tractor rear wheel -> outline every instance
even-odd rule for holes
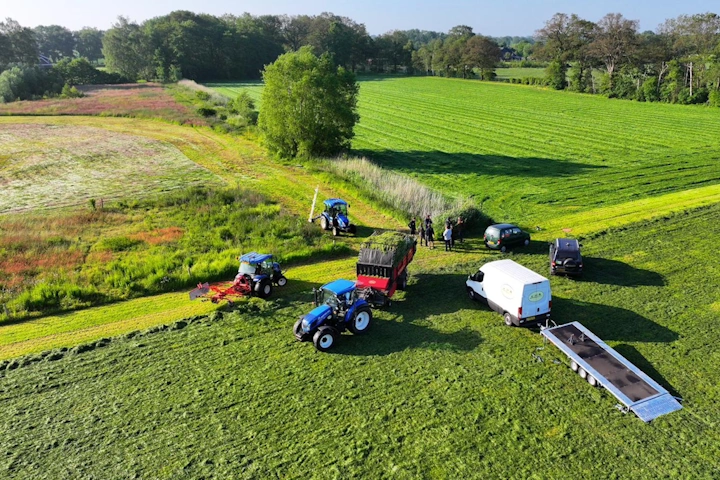
[[[318,330],[313,337],[313,342],[315,347],[318,351],[325,352],[334,346],[339,336],[338,330],[333,327],[329,326],[321,326]]]
[[[272,293],[272,284],[269,279],[266,278],[255,284],[255,291],[257,295],[261,298],[269,298]]]
[[[357,309],[354,314],[350,324],[349,328],[352,333],[357,335],[365,333],[369,328],[371,324],[372,318],[372,312],[370,308],[366,306],[362,306]]]

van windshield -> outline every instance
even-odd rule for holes
[[[499,230],[495,228],[488,228],[485,232],[485,236],[487,240],[493,241],[497,241],[499,238]]]

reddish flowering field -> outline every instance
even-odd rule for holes
[[[162,85],[153,83],[144,84],[92,85],[77,87],[86,95],[81,98],[62,99],[58,98],[30,101],[21,101],[4,104],[0,104],[0,115],[77,115],[122,116],[146,118],[161,118],[182,124],[199,125],[207,125],[203,118],[186,106],[178,103]]]

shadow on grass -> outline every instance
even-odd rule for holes
[[[676,397],[680,397],[679,393],[673,388],[655,368],[650,362],[648,362],[636,348],[630,345],[625,344],[621,344],[614,347],[613,348],[632,363],[658,383],[669,391],[670,394]]]
[[[586,281],[592,281],[597,283],[615,285],[628,287],[647,286],[664,286],[666,283],[663,276],[655,272],[648,270],[640,269],[619,261],[596,257],[583,257],[584,266],[582,279]]]
[[[464,284],[467,275],[463,273],[416,274],[405,292],[405,300],[393,302],[386,310],[397,319],[393,321],[375,320],[370,332],[363,338],[343,337],[334,353],[345,355],[386,355],[412,348],[419,348],[432,350],[471,351],[484,341],[477,332],[465,328],[452,332],[441,332],[424,324],[430,316],[454,313],[464,306],[465,291]]]
[[[630,310],[618,307],[566,299],[553,296],[552,317],[557,324],[564,324],[577,320],[603,340],[628,341],[667,343],[675,341],[680,337],[677,333],[646,318]]]
[[[491,176],[549,178],[570,177],[594,170],[603,169],[608,167],[555,159],[531,157],[522,158],[494,155],[486,155],[470,153],[449,153],[438,151],[415,151],[401,152],[390,150],[369,150],[361,149],[351,152],[355,155],[369,158],[377,162],[382,166],[391,168],[404,173],[427,174],[467,174]]]

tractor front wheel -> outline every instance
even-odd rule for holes
[[[259,282],[255,284],[255,291],[257,295],[261,298],[269,298],[272,293],[272,284],[269,279],[264,279]]]
[[[332,348],[335,344],[339,336],[338,330],[333,327],[329,326],[321,326],[318,330],[313,337],[313,342],[315,347],[318,351],[325,352]]]
[[[372,310],[368,307],[364,306],[357,309],[354,314],[350,324],[349,328],[352,333],[357,335],[365,333],[369,328],[371,324],[372,318]]]
[[[277,280],[277,285],[281,287],[285,286],[287,284],[287,280],[286,277],[282,276],[280,276]]]
[[[332,232],[333,236],[339,236],[339,231],[338,227],[334,226],[332,228]]]
[[[293,332],[297,340],[302,342],[310,340],[310,334],[302,332],[302,319],[300,319],[294,324],[293,331]]]
[[[327,218],[324,216],[322,216],[320,220],[320,225],[323,230],[328,230],[329,228],[329,226]]]

